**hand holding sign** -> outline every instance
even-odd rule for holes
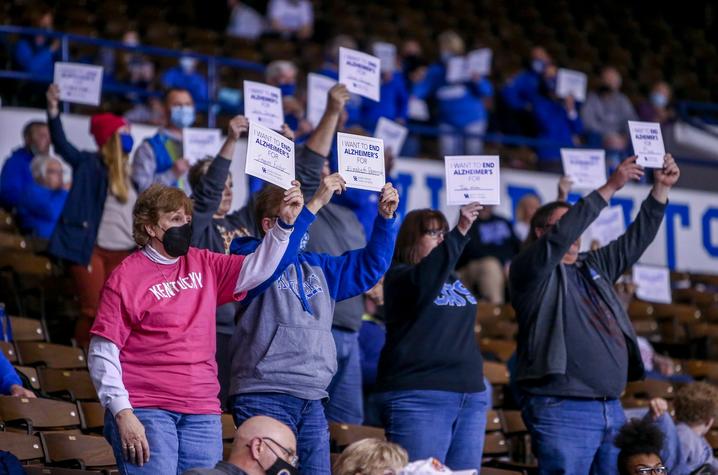
[[[384,219],[389,219],[393,217],[398,207],[399,201],[399,197],[398,192],[391,183],[386,183],[382,189],[379,202],[379,212]]]
[[[622,189],[629,180],[640,180],[644,174],[643,168],[637,164],[637,158],[635,155],[624,160],[617,168],[607,181],[606,184],[610,189],[611,193],[614,193],[619,190]]]
[[[297,180],[293,180],[289,189],[284,192],[284,197],[282,203],[280,204],[279,215],[280,219],[286,224],[293,225],[302,209],[304,204],[303,195],[300,188],[300,184]]]
[[[665,154],[663,168],[655,170],[654,175],[654,184],[668,188],[672,188],[678,180],[680,176],[680,170],[671,154]]]
[[[644,167],[651,168],[662,168],[665,151],[660,124],[648,122],[628,121],[629,129],[634,152],[638,158],[638,164]]]
[[[56,117],[59,113],[59,99],[60,95],[59,88],[56,84],[51,84],[48,88],[46,93],[47,105],[47,109],[50,116],[52,118]]]
[[[466,235],[473,224],[478,217],[479,211],[483,209],[483,206],[478,202],[471,202],[461,207],[460,212],[459,222],[457,223],[457,227],[462,235]]]
[[[53,83],[58,85],[60,90],[60,100],[75,103],[89,105],[99,105],[100,101],[103,75],[103,67],[77,63],[71,63],[57,62],[54,66],[54,76]]]
[[[342,176],[338,173],[334,173],[323,178],[320,183],[319,187],[310,201],[307,205],[307,207],[315,216],[321,208],[330,202],[334,194],[339,195],[346,190],[346,182]]]

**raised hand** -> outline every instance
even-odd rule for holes
[[[307,208],[315,215],[324,206],[329,203],[334,194],[340,194],[346,190],[346,183],[343,177],[338,172],[323,178],[319,187],[310,201],[307,205]]]
[[[570,177],[566,176],[562,176],[559,181],[558,186],[558,192],[557,201],[567,201],[569,193],[573,184],[573,182]]]
[[[479,211],[483,209],[483,206],[477,202],[473,202],[468,204],[461,207],[460,212],[459,221],[457,227],[462,235],[466,235],[474,222],[478,218]]]
[[[328,95],[327,109],[331,111],[336,113],[341,112],[344,108],[350,97],[350,95],[345,85],[338,83],[329,90]]]
[[[650,401],[649,405],[652,418],[655,420],[662,416],[662,415],[668,411],[668,405],[666,400],[661,398],[655,398]]]
[[[644,176],[644,168],[636,163],[637,157],[632,155],[623,161],[609,178],[605,185],[598,189],[599,192],[606,202],[608,202],[615,192],[624,187],[629,180],[638,180]]]
[[[654,178],[653,195],[659,202],[666,202],[667,198],[668,192],[675,184],[678,180],[680,176],[680,170],[674,159],[669,153],[664,156],[664,163],[662,169],[656,169],[654,172]]]
[[[48,112],[51,117],[56,117],[59,113],[59,97],[60,93],[59,86],[55,84],[51,84],[48,89],[46,93],[47,104],[47,108]]]
[[[150,451],[147,439],[145,433],[145,428],[139,420],[134,414],[131,409],[124,409],[115,416],[121,441],[123,457],[130,463],[140,466],[149,461],[150,455]]]
[[[248,131],[249,123],[248,119],[244,116],[238,115],[229,121],[227,132],[227,138],[235,141],[239,140],[242,134],[246,133]]]
[[[379,202],[379,212],[382,217],[386,219],[391,219],[395,213],[399,203],[399,196],[398,192],[391,183],[386,183],[382,189]]]
[[[292,187],[284,192],[284,198],[280,206],[279,215],[280,219],[285,223],[292,226],[304,205],[304,202],[300,187],[300,183],[295,179],[292,183]]]
[[[285,123],[286,124],[282,124],[282,127],[280,132],[283,136],[292,141],[294,141],[295,137],[294,131]]]

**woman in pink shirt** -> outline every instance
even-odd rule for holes
[[[287,249],[294,222],[303,205],[299,184],[294,182],[295,186],[286,192],[276,223],[253,254],[245,255],[224,255],[190,247],[192,203],[182,190],[155,184],[140,195],[133,211],[133,236],[140,249],[129,256],[115,269],[106,282],[93,328],[88,361],[91,374],[101,402],[106,411],[105,436],[112,444],[121,474],[179,474],[193,467],[212,468],[222,457],[220,406],[217,396],[219,391],[215,358],[215,312],[218,305],[243,299],[248,291],[262,283],[275,273]],[[231,122],[227,141],[220,152],[223,157],[232,157],[242,128]]]

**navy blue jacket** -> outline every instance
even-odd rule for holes
[[[81,265],[88,265],[94,248],[108,190],[108,172],[99,152],[79,151],[66,139],[59,114],[56,118],[48,118],[48,124],[54,149],[73,168],[73,183],[62,213],[50,240],[48,250],[51,255]]]

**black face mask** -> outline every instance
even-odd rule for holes
[[[171,227],[164,230],[164,234],[162,239],[162,243],[167,254],[173,257],[178,257],[186,255],[189,249],[192,235],[192,227],[191,223],[187,223],[181,226]]]
[[[298,469],[279,457],[277,457],[276,461],[269,467],[265,471],[267,475],[298,475],[299,472]]]

